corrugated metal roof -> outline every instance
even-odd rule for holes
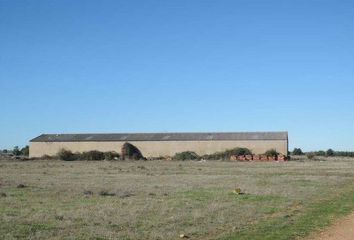
[[[108,141],[201,141],[224,140],[283,140],[287,140],[288,136],[288,132],[186,132],[184,133],[181,132],[177,133],[110,133],[88,134],[43,134],[31,140],[31,142],[65,142]]]

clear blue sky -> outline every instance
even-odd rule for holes
[[[288,1],[240,0],[220,1],[196,0],[154,1],[22,0],[0,0],[0,92],[1,96],[0,129],[0,148],[11,148],[15,145],[24,145],[32,138],[42,133],[199,131],[262,131],[289,130],[290,149],[297,147],[308,150],[333,148],[337,150],[354,150],[354,1],[312,1],[306,0]]]

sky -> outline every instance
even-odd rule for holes
[[[99,0],[0,0],[0,148],[12,148],[16,145],[23,146],[31,139],[43,133],[153,132],[222,131],[289,131],[289,151],[298,146],[306,151],[332,148],[336,150],[354,150],[354,1],[336,0],[298,0],[294,1],[250,0],[152,0],[137,1]]]

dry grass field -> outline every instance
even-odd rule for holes
[[[256,162],[235,162],[213,161],[202,162],[190,161],[103,161],[99,162],[89,161],[66,162],[55,160],[19,161],[0,161],[0,239],[179,239],[181,233],[192,239],[287,239],[304,237],[312,231],[328,224],[336,218],[352,211],[354,207],[354,160],[347,158],[323,158],[322,161]],[[240,195],[233,193],[234,188],[241,188],[244,193]]]

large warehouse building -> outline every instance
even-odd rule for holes
[[[146,157],[173,156],[175,153],[185,151],[193,151],[200,155],[209,154],[237,147],[244,147],[249,149],[255,154],[262,154],[269,149],[273,149],[286,156],[288,152],[288,132],[208,132],[196,133],[190,132],[188,133],[124,133],[102,134],[43,134],[35,138],[30,141],[30,157],[41,157],[44,155],[48,155],[52,156],[57,154],[59,150],[64,149],[74,152],[81,152],[94,150],[103,151],[115,151],[119,153],[123,144],[128,142],[136,146],[141,152]]]

